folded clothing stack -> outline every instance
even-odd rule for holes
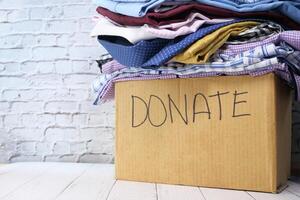
[[[98,6],[97,11],[99,15],[95,17],[96,24],[90,35],[97,36],[100,43],[109,53],[102,56],[98,63],[103,71],[93,83],[93,89],[97,96],[95,104],[109,100],[114,98],[114,83],[120,81],[201,77],[225,75],[249,75],[256,76],[274,72],[286,81],[291,87],[295,88],[297,95],[300,91],[300,0],[289,1],[279,0],[95,0]]]

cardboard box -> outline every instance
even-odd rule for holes
[[[231,77],[227,76],[203,78],[121,82],[116,84],[116,179],[197,186],[235,189],[270,192],[276,192],[281,188],[285,187],[290,172],[291,114],[291,92],[287,85],[273,74],[258,77],[240,76]]]

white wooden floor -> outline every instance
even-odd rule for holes
[[[286,190],[279,194],[273,194],[239,191],[215,189],[193,187],[157,184],[132,182],[126,181],[116,181],[114,178],[114,165],[92,164],[56,163],[14,163],[16,164],[0,165],[0,199],[3,200],[92,200],[251,200],[255,199],[260,200],[300,200],[300,183],[293,182],[289,182],[289,186]]]

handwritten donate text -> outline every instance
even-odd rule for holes
[[[238,110],[242,106],[247,106],[247,101],[246,99],[248,92],[244,91],[243,92],[239,91],[230,92],[218,91],[214,94],[210,95],[206,95],[200,92],[193,95],[192,105],[188,105],[188,99],[186,94],[184,94],[182,100],[181,105],[183,105],[181,110],[179,109],[179,105],[177,105],[171,95],[167,93],[167,97],[165,101],[162,100],[162,98],[156,95],[149,95],[149,99],[148,97],[147,100],[135,95],[131,95],[131,108],[132,117],[131,124],[133,128],[139,127],[148,121],[154,127],[160,127],[164,125],[169,119],[171,123],[174,123],[174,116],[178,115],[187,126],[190,123],[196,123],[197,118],[201,115],[206,115],[208,120],[212,119],[212,109],[209,103],[209,99],[214,98],[217,102],[218,120],[222,120],[224,115],[223,110],[223,97],[230,95],[232,99],[231,105],[232,109],[230,116],[234,118],[242,117],[246,117],[252,115],[249,113],[243,113]],[[158,121],[151,115],[154,105],[159,105],[160,109],[155,112],[161,112],[162,118]],[[138,120],[136,116],[139,111],[145,113],[144,117]],[[138,104],[143,107],[143,111],[137,109]],[[192,113],[188,113],[188,106],[193,106],[190,112]]]

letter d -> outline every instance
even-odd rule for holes
[[[136,128],[137,127],[141,126],[146,120],[148,116],[148,111],[147,113],[148,108],[147,103],[141,98],[137,96],[133,96],[132,94],[131,98],[132,102],[132,127]],[[144,104],[145,108],[145,115],[146,113],[144,120],[142,121],[138,124],[136,124],[135,119],[136,113],[135,104],[136,100],[140,100],[140,102],[142,102]],[[140,113],[140,110],[139,111]]]

